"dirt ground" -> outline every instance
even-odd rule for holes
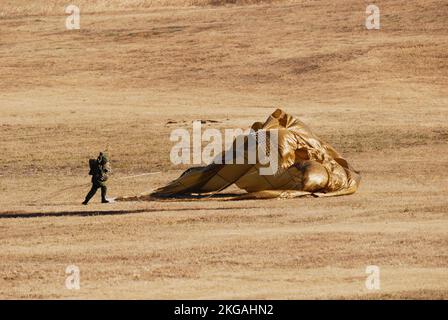
[[[81,30],[65,30],[64,2],[19,0],[0,3],[0,298],[6,298],[231,299],[290,299],[315,298],[372,299],[446,299],[448,295],[448,175],[448,4],[441,1],[374,1],[381,11],[381,30],[365,30],[366,2],[351,0],[335,1],[239,2],[235,5],[222,5],[223,1],[155,1],[152,6],[144,1],[98,1],[95,6],[81,0]],[[191,129],[192,120],[214,120],[203,125],[207,128],[247,128],[253,121],[263,121],[277,106],[299,117],[339,151],[362,173],[362,186],[356,194],[339,198],[279,200],[148,202],[131,202],[100,205],[98,195],[88,207],[80,205],[89,188],[88,159],[108,146],[116,173],[110,183],[110,196],[133,195],[159,187],[179,175],[187,167],[170,164],[170,131],[176,128]],[[65,286],[67,265],[79,266],[81,290],[68,290]],[[380,267],[381,290],[367,290],[365,284],[369,264]],[[150,172],[154,175],[130,177]]]

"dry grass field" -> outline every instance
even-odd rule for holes
[[[65,30],[64,0],[5,0],[0,2],[0,297],[42,299],[78,298],[301,299],[376,299],[448,299],[448,33],[448,2],[433,0],[374,1],[381,11],[381,30],[367,30],[364,25],[367,1],[356,0],[324,1],[244,1],[182,0],[72,1],[81,7],[81,30]],[[108,145],[116,173],[110,183],[110,196],[138,194],[159,187],[179,175],[187,166],[174,166],[169,159],[171,129],[190,128],[192,120],[215,120],[203,126],[217,128],[246,128],[255,120],[263,121],[277,106],[300,117],[362,172],[362,186],[356,194],[339,198],[311,199],[226,201],[131,202],[100,205],[98,195],[87,207],[80,205],[89,187],[88,160]],[[65,268],[74,263],[81,270],[81,290],[65,289]],[[379,265],[381,272],[381,290],[368,291],[365,286],[367,265]],[[150,172],[161,173],[133,178],[126,177]]]

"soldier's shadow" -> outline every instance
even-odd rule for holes
[[[203,211],[212,210],[227,210],[244,209],[248,209],[248,207],[223,207],[201,208],[196,208],[186,207],[188,208],[164,209],[152,209],[148,208],[144,209],[122,210],[108,210],[100,211],[102,210],[80,211],[67,211],[45,212],[34,213],[32,212],[0,212],[0,219],[15,218],[33,218],[52,217],[75,216],[81,217],[96,216],[119,215],[133,214],[142,213],[161,212],[168,211],[186,211],[205,210]]]
[[[103,211],[99,210],[83,211],[66,211],[46,212],[32,213],[22,212],[0,213],[0,219],[11,218],[27,218],[46,217],[50,217],[73,216],[91,216],[114,215],[121,215],[126,214],[139,213],[151,211],[151,209],[137,209],[135,210],[111,210]]]

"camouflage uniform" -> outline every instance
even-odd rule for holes
[[[95,160],[90,160],[91,166],[90,170],[89,175],[92,175],[92,187],[87,195],[83,204],[87,205],[90,200],[96,193],[98,189],[101,189],[101,193],[102,203],[107,203],[109,202],[106,197],[107,191],[107,181],[112,171],[108,157],[106,153],[100,153],[99,157]]]

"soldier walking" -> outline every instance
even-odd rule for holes
[[[102,203],[109,203],[106,197],[107,191],[107,186],[106,184],[110,174],[112,173],[111,167],[107,153],[100,152],[100,153],[97,159],[89,159],[90,170],[89,175],[92,175],[92,187],[82,204],[87,205],[90,200],[96,193],[98,189],[101,189],[101,195]]]

